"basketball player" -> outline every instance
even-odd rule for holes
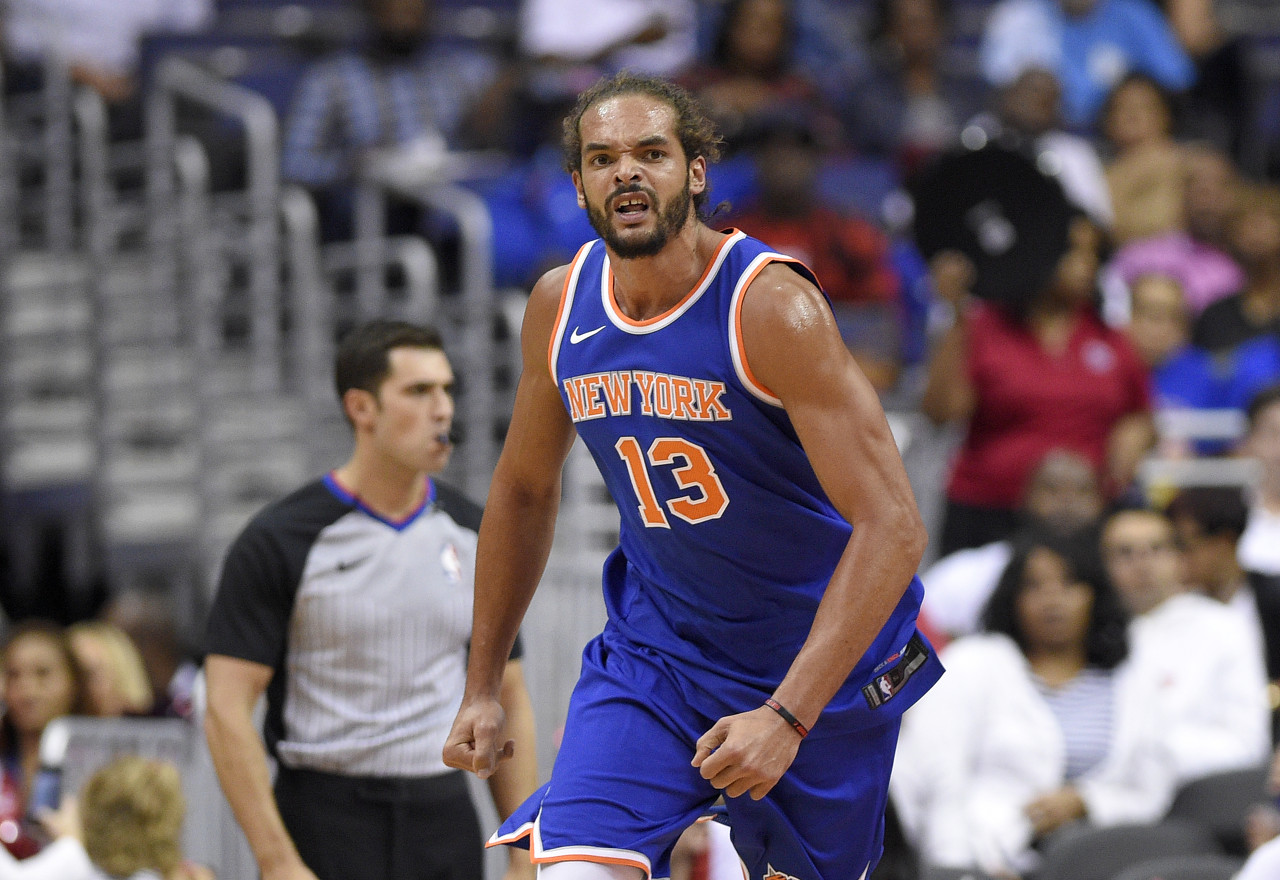
[[[682,830],[723,792],[736,847],[753,877],[856,880],[879,858],[887,782],[901,714],[942,672],[914,623],[923,590],[914,575],[927,538],[878,398],[841,341],[829,305],[806,267],[737,232],[718,233],[699,220],[718,138],[684,92],[660,80],[621,74],[584,92],[565,125],[566,159],[580,201],[601,237],[535,285],[522,332],[524,363],[511,429],[495,474],[480,534],[472,647],[463,704],[445,747],[446,763],[488,776],[508,749],[498,694],[505,658],[549,554],[562,465],[577,431],[590,449],[622,513],[621,541],[604,566],[607,628],[586,647],[552,781],[515,811],[490,842],[527,845],[545,880],[627,880],[668,876],[670,848]]]

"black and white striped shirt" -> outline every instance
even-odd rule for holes
[[[1070,681],[1060,687],[1051,687],[1038,676],[1034,676],[1036,687],[1047,702],[1062,731],[1066,756],[1065,779],[1072,780],[1079,778],[1101,763],[1110,752],[1114,734],[1114,675],[1112,671],[1088,666]]]
[[[403,521],[391,522],[377,515],[344,490],[330,475],[267,507],[253,519],[229,549],[209,621],[208,651],[272,666],[264,734],[270,750],[286,766],[357,776],[420,777],[447,772],[440,755],[462,695],[472,612],[475,552],[480,509],[461,495],[433,482],[421,508]]]

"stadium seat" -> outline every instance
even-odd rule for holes
[[[1154,857],[1216,854],[1220,851],[1213,836],[1204,826],[1185,820],[1172,819],[1153,825],[1130,824],[1102,828],[1090,827],[1068,829],[1049,839],[1044,849],[1044,863],[1038,877],[1042,880],[1109,880],[1122,870]]]
[[[1241,859],[1218,855],[1194,855],[1165,857],[1147,860],[1126,869],[1114,876],[1111,880],[1230,880],[1239,870],[1243,863]]]
[[[926,867],[921,870],[920,880],[991,880],[990,876],[974,869],[959,868]]]
[[[1172,818],[1194,822],[1208,829],[1225,851],[1233,855],[1244,856],[1248,851],[1244,836],[1245,817],[1252,807],[1269,799],[1266,789],[1267,767],[1261,767],[1218,773],[1188,783],[1179,790],[1168,815]]]

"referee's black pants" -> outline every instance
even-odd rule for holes
[[[464,774],[458,770],[440,776],[417,778],[353,777],[280,767],[274,791],[282,818],[305,864],[322,880],[483,880],[483,844],[476,814]]]

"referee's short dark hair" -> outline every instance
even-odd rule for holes
[[[355,327],[342,338],[336,352],[334,375],[336,391],[340,401],[350,389],[360,389],[375,393],[390,372],[389,353],[392,349],[403,347],[444,351],[442,337],[433,326],[388,320],[375,320]]]

